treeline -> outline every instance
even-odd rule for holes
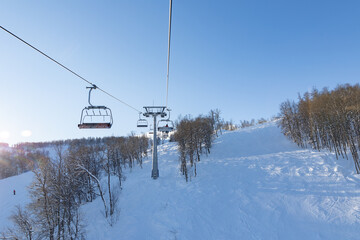
[[[34,166],[36,166],[36,159],[41,155],[41,151],[31,151],[33,152],[25,151],[20,148],[3,148],[0,152],[0,179],[1,179],[21,174],[25,172],[33,170]]]
[[[260,125],[265,123],[269,121],[268,120],[264,118],[262,118],[255,120],[256,119],[249,120],[251,121],[245,120],[240,120],[240,123],[238,124],[233,123],[233,121],[232,120],[228,121],[223,121],[222,125],[222,129],[232,131],[239,129],[245,128],[257,125]],[[270,118],[270,121],[273,121],[279,119],[279,117],[278,116]]]
[[[75,139],[68,139],[66,140],[58,140],[43,142],[24,142],[18,143],[13,145],[14,148],[26,150],[28,151],[41,148],[47,148],[52,147],[57,144],[60,143],[67,144],[69,145]],[[89,138],[85,139],[86,138],[80,140],[91,141],[101,141],[101,138]]]
[[[223,120],[221,124],[221,129],[223,129],[229,131],[233,131],[235,130],[249,127],[262,124],[267,122],[269,121],[264,118],[261,118],[257,120],[253,119],[249,121],[247,120],[241,120],[239,124],[235,124],[232,120],[225,121]],[[271,121],[275,120],[279,117],[274,117],[270,119],[272,120]]]
[[[240,128],[248,127],[267,122],[264,118],[258,120],[244,121],[240,121],[240,124],[234,124],[232,120],[226,121],[221,117],[221,113],[220,109],[211,110],[206,116],[201,115],[195,118],[189,116],[181,117],[176,122],[176,131],[170,140],[172,141],[176,141],[178,145],[180,164],[180,170],[187,182],[192,177],[196,177],[197,173],[197,162],[199,162],[202,154],[209,154],[214,136],[218,137],[219,133],[221,135],[223,130],[233,131]]]
[[[1,179],[21,174],[25,172],[30,171],[37,167],[37,160],[39,156],[47,152],[51,151],[58,145],[64,145],[69,146],[80,142],[85,145],[104,144],[105,138],[84,138],[80,139],[76,139],[60,140],[45,142],[37,142],[19,143],[11,147],[6,143],[0,143],[1,150],[0,153],[0,179]]]
[[[12,217],[15,226],[2,233],[1,239],[85,239],[85,234],[83,230],[83,223],[79,209],[80,205],[85,202],[90,202],[100,196],[103,206],[103,214],[111,226],[116,220],[118,213],[117,204],[119,196],[118,192],[125,177],[123,173],[123,168],[132,168],[137,164],[141,166],[143,157],[146,156],[150,141],[145,137],[131,136],[127,137],[114,137],[104,138],[99,141],[73,140],[70,145],[60,142],[54,144],[55,154],[43,154],[37,159],[38,167],[34,170],[35,178],[30,188],[31,202],[25,209],[18,207]]]
[[[280,115],[281,119],[280,124],[283,133],[300,146],[305,147],[309,146],[318,150],[323,149],[327,149],[336,153],[336,157],[341,156],[347,158],[347,153],[349,150],[354,160],[356,172],[360,173],[359,157],[360,141],[360,86],[357,84],[353,86],[348,85],[341,85],[331,91],[325,88],[321,91],[315,89],[311,92],[306,92],[303,96],[299,96],[298,103],[287,101],[281,104],[280,111]]]
[[[233,120],[224,120],[224,119],[220,117],[221,112],[218,108],[214,110],[210,110],[208,117],[210,117],[215,124],[213,126],[216,136],[218,136],[218,132],[222,133],[222,130],[233,131],[238,129],[245,128],[265,123],[269,121],[264,118],[261,118],[257,120],[253,119],[249,121],[247,120],[240,120],[239,124],[234,123]],[[272,117],[270,121],[278,119],[278,117]]]
[[[222,125],[222,120],[220,116],[220,111],[216,109],[217,110],[211,110],[207,116],[199,116],[195,118],[191,118],[189,115],[177,121],[176,126],[177,131],[174,135],[174,139],[178,144],[178,148],[180,156],[180,170],[187,182],[192,176],[197,176],[196,163],[200,161],[200,157],[203,152],[209,155],[214,133],[215,134],[221,133]]]

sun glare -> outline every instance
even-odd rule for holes
[[[24,137],[30,137],[32,134],[33,133],[29,130],[25,130],[21,132],[21,135]]]

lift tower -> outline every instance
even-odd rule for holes
[[[146,117],[153,117],[154,121],[153,143],[153,147],[152,166],[152,172],[151,177],[156,180],[159,176],[158,162],[157,153],[157,119],[156,121],[157,116],[159,116],[163,118],[167,115],[165,112],[166,107],[164,106],[144,106],[145,111],[146,111],[143,115]]]

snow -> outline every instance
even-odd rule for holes
[[[27,187],[32,181],[34,175],[31,171],[17,176],[15,176],[0,180],[0,231],[4,230],[5,227],[10,226],[8,217],[11,216],[15,209],[14,207],[17,205],[23,206],[30,202],[29,193]],[[16,195],[12,194],[15,189]]]
[[[178,155],[175,143],[166,143],[159,146],[159,165],[160,177],[156,180],[151,179],[151,157],[144,161],[143,168],[137,167],[126,171],[127,178],[120,193],[118,221],[111,227],[102,215],[103,207],[100,199],[81,207],[86,224],[87,239],[93,240],[98,239],[359,239],[358,234],[360,219],[360,177],[355,174],[352,160],[336,159],[333,153],[300,149],[283,136],[274,122],[249,128],[224,133],[215,140],[209,156],[203,155],[197,166],[197,177],[193,177],[187,184],[179,171]],[[26,187],[31,181],[31,172],[16,177],[0,180],[0,230],[9,224],[6,218],[11,212],[11,207],[19,203],[27,202]],[[13,185],[21,193],[12,196]]]

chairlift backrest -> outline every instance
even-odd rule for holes
[[[148,127],[148,124],[146,120],[145,121],[141,120],[138,120],[137,125],[137,127]]]

